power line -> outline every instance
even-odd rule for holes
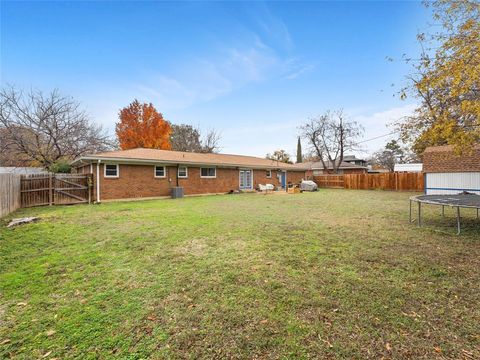
[[[390,133],[378,136],[365,140],[356,143],[359,144],[371,141],[388,136],[392,135],[398,132],[399,131],[392,131]],[[473,125],[468,125],[471,127],[480,127],[480,124],[471,124]]]
[[[396,133],[396,131],[393,131],[393,132],[375,137],[365,140],[359,142],[356,144],[359,144],[367,142],[381,138],[392,135]]]

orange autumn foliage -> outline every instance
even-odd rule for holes
[[[123,150],[141,147],[146,148],[169,150],[171,149],[170,138],[171,128],[169,122],[164,119],[161,113],[159,113],[151,103],[140,103],[135,99],[129,106],[120,110],[119,115],[120,120],[116,125],[116,134],[118,138],[120,148]]]

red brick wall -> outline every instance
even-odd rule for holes
[[[300,183],[302,179],[306,179],[305,172],[303,171],[287,171],[287,183],[297,184]]]
[[[166,178],[154,178],[154,165],[139,165],[119,164],[119,178],[104,178],[104,165],[100,164],[100,200],[169,196],[171,187],[176,186],[177,182],[177,167],[166,167]],[[178,185],[184,187],[184,195],[190,195],[214,193],[225,193],[230,191],[239,189],[239,170],[231,168],[216,168],[216,178],[200,178],[200,167],[188,167],[188,178],[178,178]],[[271,183],[276,186],[280,186],[276,171],[272,171],[271,179],[266,177],[266,170],[254,170],[253,177],[253,184],[255,189],[259,184]],[[287,176],[287,182],[297,183],[306,176],[303,171],[297,172],[288,171]],[[90,172],[90,166],[79,168],[78,171]],[[96,164],[93,164],[94,181],[96,182]],[[95,182],[94,191],[96,198],[96,184]]]
[[[216,193],[225,193],[234,190],[238,190],[239,184],[239,173],[237,169],[216,168],[216,178],[200,178],[200,168],[196,167],[188,167],[188,178],[179,178],[179,186],[184,187],[184,194],[187,195],[201,194]],[[172,179],[172,185],[176,186],[175,180],[176,168],[171,168],[170,172]]]
[[[443,147],[437,147],[427,148],[423,155],[423,171],[428,173],[449,172],[476,172],[480,171],[480,146],[476,147],[471,154],[456,155],[451,147],[447,146]]]
[[[280,186],[280,182],[277,177],[277,172],[272,170],[271,173],[271,177],[267,179],[267,171],[265,170],[254,170],[253,177],[253,182],[254,188],[257,188],[259,184],[263,184],[264,185],[268,183],[268,184],[272,184],[276,187]]]

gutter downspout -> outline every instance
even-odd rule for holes
[[[176,180],[176,187],[179,187],[179,180],[178,176],[179,164],[177,164]]]
[[[98,160],[96,171],[97,183],[97,200],[96,198],[97,203],[99,203],[101,202],[100,197],[100,169],[99,171],[101,160]]]

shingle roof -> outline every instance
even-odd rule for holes
[[[471,152],[467,151],[460,155],[456,154],[453,146],[438,146],[426,148],[423,154],[423,172],[428,173],[442,173],[465,172],[480,172],[480,145],[476,145]]]
[[[450,145],[445,145],[441,146],[431,146],[426,148],[424,152],[426,153],[437,152],[453,152],[454,150],[454,146]],[[480,144],[478,145],[473,146],[474,149],[479,150],[480,150]]]
[[[345,160],[343,161],[364,161],[364,159],[358,158],[354,155],[345,155],[343,159]]]
[[[90,162],[98,160],[113,160],[135,162],[149,162],[180,164],[203,165],[230,166],[240,166],[257,168],[280,169],[298,171],[304,171],[306,167],[298,167],[292,164],[288,164],[267,159],[250,156],[226,154],[208,153],[198,153],[151,149],[141,148],[113,151],[83,156],[75,160],[72,164],[74,165],[83,162]]]

